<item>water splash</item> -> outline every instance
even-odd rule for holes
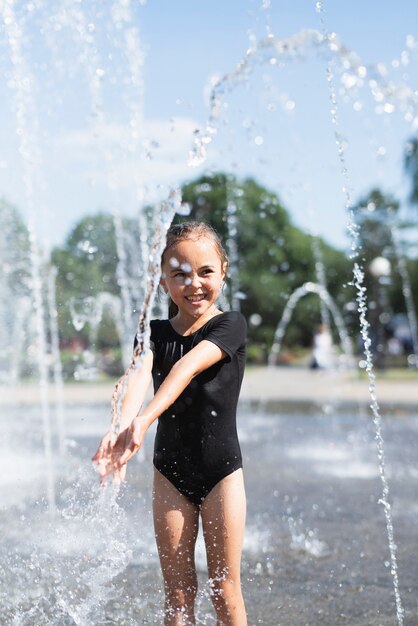
[[[288,517],[287,519],[291,536],[290,548],[295,551],[313,556],[317,558],[326,556],[329,552],[327,544],[318,538],[318,529],[304,529],[302,519],[295,519],[292,517]]]
[[[138,210],[138,236],[140,243],[140,265],[136,281],[130,275],[126,245],[126,238],[120,211],[121,199],[118,194],[120,185],[117,170],[121,166],[119,153],[123,146],[122,157],[141,157],[141,142],[140,135],[143,124],[143,106],[144,86],[142,74],[144,55],[139,38],[138,29],[133,20],[130,0],[117,0],[110,6],[110,15],[106,23],[115,29],[117,36],[114,47],[121,47],[124,61],[122,65],[127,68],[128,76],[122,80],[123,90],[123,98],[129,118],[127,125],[129,140],[125,141],[125,133],[122,133],[115,150],[109,150],[106,144],[106,132],[108,121],[105,114],[106,94],[106,83],[112,82],[111,73],[99,53],[99,34],[95,25],[89,22],[86,8],[71,2],[65,12],[65,16],[61,15],[57,18],[59,23],[68,27],[80,53],[81,67],[87,83],[89,92],[93,136],[97,145],[96,159],[103,158],[105,163],[106,183],[112,211],[118,260],[117,267],[117,276],[122,302],[121,316],[123,332],[119,332],[124,364],[128,364],[130,360],[132,343],[130,339],[134,328],[134,289],[140,299],[146,288],[138,278],[146,273],[148,254],[148,231],[143,207]],[[136,202],[143,198],[140,167],[136,167],[133,174]],[[109,32],[107,36],[111,37],[114,33]]]
[[[344,182],[343,192],[345,200],[345,205],[348,215],[348,231],[351,237],[352,257],[354,261],[353,272],[353,281],[357,294],[356,299],[358,306],[361,336],[363,341],[371,402],[370,407],[372,411],[375,433],[377,452],[382,489],[382,496],[379,501],[384,507],[392,576],[396,607],[396,615],[398,626],[403,626],[404,612],[400,595],[397,558],[397,548],[394,537],[394,531],[389,488],[387,477],[384,440],[382,432],[382,419],[376,393],[376,377],[373,370],[373,361],[369,331],[370,324],[367,319],[367,293],[364,283],[364,272],[358,260],[359,248],[359,231],[358,226],[355,222],[350,186],[349,174],[345,157],[345,144],[339,130],[338,105],[337,94],[334,81],[334,75],[332,67],[329,63],[326,68],[326,77],[329,89],[330,111],[331,115],[341,172]],[[324,6],[322,2],[317,2],[316,9],[319,13],[322,32],[324,40],[328,41],[331,52],[335,46],[335,35],[327,32],[324,17]],[[372,91],[380,91],[383,98],[389,106],[394,106],[391,102],[393,91],[389,85],[384,84],[388,89],[387,93],[373,80]]]
[[[286,39],[278,39],[271,34],[262,40],[252,42],[246,54],[238,64],[235,70],[225,74],[216,81],[211,90],[209,101],[209,114],[205,127],[196,131],[188,162],[191,167],[200,166],[206,159],[208,146],[215,138],[224,109],[223,104],[224,96],[239,85],[248,81],[255,68],[259,65],[273,65],[279,69],[284,62],[300,60],[312,49],[319,55],[331,55],[341,74],[341,88],[344,94],[351,98],[356,88],[365,86],[369,88],[372,96],[378,106],[378,113],[387,113],[399,110],[408,124],[418,125],[418,103],[414,90],[404,83],[397,84],[393,81],[389,80],[387,70],[382,64],[368,65],[363,62],[360,56],[342,43],[336,33],[326,33],[311,29],[302,31]],[[332,122],[335,126],[336,101],[331,103]],[[339,135],[339,142],[343,144],[343,138]],[[328,70],[328,82],[332,79]]]
[[[91,477],[89,472],[90,490],[86,483],[87,476],[80,474],[78,478],[61,496],[63,505],[57,514],[45,520],[41,509],[30,511],[28,517],[23,514],[17,522],[20,550],[11,550],[4,563],[7,569],[2,577],[11,592],[14,588],[15,576],[19,575],[19,589],[4,600],[3,615],[10,615],[8,622],[11,626],[60,626],[64,624],[82,626],[101,622],[106,604],[116,591],[110,583],[124,569],[132,558],[127,519],[123,510],[116,502],[117,491],[113,489],[101,490],[97,493],[99,487],[91,488]],[[22,588],[26,589],[27,593],[22,593]]]
[[[81,331],[88,322],[95,328],[100,322],[99,312],[96,305],[96,299],[92,295],[87,297],[74,297],[70,299],[69,306],[72,323],[76,331]]]
[[[239,199],[242,194],[242,190],[233,186],[232,181],[227,181],[227,202],[226,213],[227,235],[226,245],[229,261],[228,272],[229,276],[230,294],[230,301],[232,310],[240,311],[240,298],[238,296],[240,292],[239,283],[239,259],[237,242],[239,221]]]
[[[176,213],[181,210],[181,193],[179,189],[172,189],[168,197],[161,205],[157,215],[158,221],[156,226],[151,248],[149,266],[147,276],[147,287],[141,312],[139,317],[136,335],[137,345],[134,351],[131,362],[125,373],[117,383],[112,398],[111,408],[112,422],[112,430],[115,434],[119,434],[121,409],[126,392],[130,374],[136,369],[140,368],[149,345],[150,329],[149,322],[161,275],[161,257],[166,243],[166,233]]]
[[[45,323],[46,313],[43,295],[43,280],[44,264],[40,250],[35,225],[35,216],[37,211],[36,196],[42,177],[39,170],[41,161],[39,147],[37,113],[32,92],[34,81],[22,50],[23,32],[17,21],[15,14],[15,4],[13,0],[9,0],[1,4],[0,8],[7,39],[12,67],[12,78],[9,83],[13,93],[15,102],[16,127],[23,170],[23,180],[27,209],[29,217],[28,224],[30,247],[31,288],[33,294],[37,341],[36,347],[39,376],[39,387],[45,455],[47,460],[47,468],[46,481],[48,497],[51,513],[55,508],[55,489],[52,456],[52,439],[47,358],[47,335]]]

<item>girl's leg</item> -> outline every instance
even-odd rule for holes
[[[241,558],[246,512],[246,503],[243,476],[241,468],[225,478],[216,485],[204,500],[201,509],[204,536],[205,540],[212,599],[217,615],[217,626],[246,626],[247,621],[244,603],[241,590],[240,575]]]
[[[158,471],[154,468],[153,511],[155,532],[161,566],[164,580],[165,598],[165,615],[164,626],[195,626],[194,606],[197,590],[197,580],[194,553],[198,530],[199,509],[188,500]]]

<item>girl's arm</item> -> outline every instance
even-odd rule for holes
[[[143,358],[141,365],[137,368],[129,375],[126,393],[122,404],[121,411],[119,432],[125,431],[142,407],[144,401],[152,378],[153,353],[149,350]]]
[[[154,421],[167,409],[171,406],[189,384],[193,378],[216,363],[223,359],[226,355],[224,351],[212,342],[207,340],[203,340],[177,362],[176,362],[152,399],[142,412],[134,419],[125,436],[119,437],[114,450],[114,467],[119,469],[126,464],[141,447],[145,433]]]
[[[129,374],[126,393],[121,407],[120,424],[119,433],[126,431],[141,408],[151,381],[151,376],[153,360],[153,353],[149,350],[142,360],[141,365]],[[103,468],[107,467],[110,461],[115,443],[118,437],[115,432],[115,424],[112,423],[112,428],[104,436],[101,440],[96,454],[91,459],[99,464],[99,474],[103,475],[109,472]]]

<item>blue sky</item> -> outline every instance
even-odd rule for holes
[[[143,0],[81,3],[82,13],[77,13],[71,1],[37,2],[17,2],[15,15],[22,29],[23,74],[30,76],[26,126],[35,158],[29,174],[35,180],[29,203],[20,140],[16,135],[16,92],[10,86],[14,76],[5,31],[1,32],[1,74],[3,78],[0,112],[0,193],[26,215],[31,212],[41,239],[49,245],[60,244],[76,221],[86,214],[105,209],[135,216],[138,203],[165,197],[168,186],[190,180],[203,171],[227,169],[240,177],[251,175],[277,193],[297,224],[319,234],[337,247],[348,247],[343,186],[331,120],[325,56],[311,50],[279,66],[268,62],[256,66],[248,80],[225,95],[217,133],[208,149],[207,160],[199,169],[187,166],[194,131],[205,126],[208,114],[208,84],[234,70],[250,46],[270,34],[277,39],[293,38],[304,30],[322,28],[313,0]],[[402,171],[402,154],[407,139],[414,132],[413,113],[407,122],[399,100],[386,113],[375,112],[379,104],[369,95],[368,77],[347,95],[339,93],[339,129],[344,139],[351,191],[354,202],[375,185],[404,201],[409,187]],[[373,0],[366,2],[323,1],[325,25],[350,49],[357,53],[366,67],[383,63],[391,83],[418,90],[417,50],[413,37],[418,38],[418,3],[411,1],[390,2]],[[342,82],[339,74],[335,83],[339,92]],[[76,34],[86,28],[82,39]]]

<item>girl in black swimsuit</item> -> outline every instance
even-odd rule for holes
[[[169,320],[152,320],[150,350],[139,369],[132,373],[122,408],[120,434],[117,440],[109,433],[103,438],[94,459],[99,465],[101,474],[124,474],[126,463],[140,448],[147,429],[158,417],[158,424],[154,450],[154,468],[153,507],[155,531],[165,588],[165,626],[195,625],[194,609],[197,587],[194,553],[200,515],[205,541],[212,599],[217,615],[217,624],[224,626],[246,626],[247,622],[240,582],[240,567],[246,508],[241,455],[236,428],[236,408],[243,375],[245,359],[246,325],[243,316],[236,312],[221,312],[216,305],[227,269],[227,257],[216,232],[205,223],[190,222],[170,227],[167,236],[167,244],[162,256],[162,285],[175,309]],[[145,408],[140,409],[152,377],[155,395]]]

